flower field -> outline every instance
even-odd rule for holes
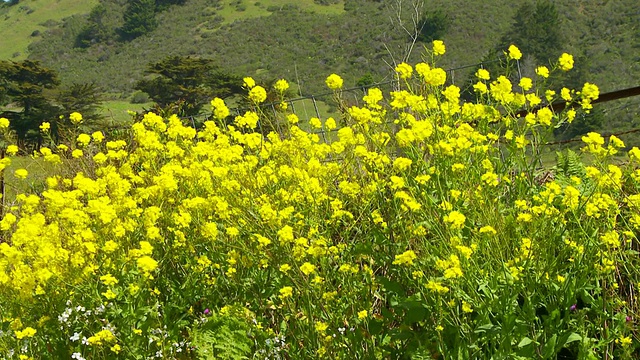
[[[477,71],[473,102],[461,99],[461,88],[447,84],[447,73],[436,65],[446,46],[437,40],[425,56],[431,62],[396,66],[400,88],[389,93],[370,87],[360,108],[339,97],[343,79],[334,73],[326,79],[342,112],[341,118],[313,119],[301,131],[298,117],[281,104],[277,118],[260,110],[267,91],[247,77],[245,83],[252,109],[232,120],[222,99],[211,100],[214,118],[198,130],[184,125],[176,115],[166,118],[150,113],[131,127],[131,138],[108,139],[102,133],[74,134],[75,143],[40,149],[39,155],[55,166],[42,190],[16,195],[16,206],[7,206],[0,224],[0,357],[9,359],[564,359],[637,358],[638,230],[640,226],[640,148],[627,146],[618,138],[591,133],[583,137],[585,161],[575,152],[563,152],[551,173],[540,168],[540,151],[557,126],[572,122],[578,112],[588,111],[600,92],[589,82],[579,89],[547,89],[548,77],[573,69],[573,56],[564,53],[554,65],[537,67],[535,77],[513,81],[511,74],[522,54],[514,45],[506,51],[506,75]],[[4,175],[28,183],[32,174],[21,169]],[[570,103],[562,113],[554,113],[547,105],[559,99]],[[276,82],[274,90],[283,95],[289,86],[285,80]],[[9,121],[0,121],[4,139],[10,139]],[[83,116],[74,112],[70,121],[80,125]],[[264,135],[260,130],[277,128],[285,130]],[[321,141],[319,131],[330,134],[331,141]],[[41,124],[43,135],[50,131],[48,122]],[[9,155],[19,150],[11,144],[6,150]],[[0,165],[6,169],[11,158],[3,158]]]

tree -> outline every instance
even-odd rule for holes
[[[59,92],[56,98],[57,102],[61,108],[62,120],[52,123],[51,133],[55,141],[59,140],[62,135],[61,132],[71,127],[69,120],[69,115],[73,112],[78,112],[82,114],[83,118],[83,123],[80,129],[85,132],[89,132],[98,130],[97,123],[104,118],[99,112],[100,106],[103,101],[103,94],[101,89],[94,83],[75,83]]]
[[[550,59],[555,59],[560,55],[563,38],[560,28],[560,22],[557,10],[553,2],[546,0],[539,0],[534,4],[527,2],[523,3],[517,11],[514,19],[514,23],[511,30],[505,36],[502,40],[500,48],[506,49],[511,44],[516,44],[525,55],[530,55],[534,56],[538,63],[545,63]]]
[[[52,89],[59,85],[59,81],[55,71],[42,67],[38,61],[24,60],[20,62],[6,61],[0,61],[0,79],[2,79],[0,92],[5,94],[6,99],[22,109],[22,111],[6,111],[0,115],[10,119],[12,128],[16,133],[18,140],[18,145],[23,147],[28,137],[40,141],[39,126],[42,122],[54,120],[58,114],[59,110],[44,94],[45,89]]]
[[[434,40],[442,39],[446,33],[449,27],[450,21],[447,15],[440,9],[434,11],[430,11],[424,14],[420,21],[420,31],[418,36],[418,40],[424,42],[430,42]]]
[[[154,0],[129,0],[127,8],[124,14],[124,23],[120,30],[122,37],[126,40],[131,40],[137,37],[148,33],[154,30],[158,26],[155,16],[156,5]]]
[[[158,11],[162,11],[166,9],[168,7],[172,5],[182,5],[187,1],[185,0],[155,0],[156,6],[156,10]]]
[[[138,82],[134,88],[146,92],[154,102],[163,108],[180,103],[180,115],[187,116],[198,114],[202,107],[214,97],[226,97],[242,91],[240,78],[222,72],[213,65],[212,60],[188,57],[173,56],[156,63],[150,64],[146,73],[151,76]]]
[[[112,38],[112,32],[106,27],[105,20],[107,14],[107,10],[104,4],[99,4],[94,7],[89,15],[87,22],[80,32],[76,37],[75,43],[74,47],[80,47],[85,48],[91,46],[92,44],[104,42]]]

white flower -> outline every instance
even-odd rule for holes
[[[75,332],[74,332],[73,336],[70,337],[70,340],[74,342],[78,341],[80,339],[80,335],[82,334]]]
[[[84,356],[83,358],[81,354],[82,353],[76,352],[74,353],[73,353],[71,358],[73,359],[80,360],[85,360]]]
[[[85,345],[89,345],[88,340],[86,337],[83,337],[82,340],[82,344]]]

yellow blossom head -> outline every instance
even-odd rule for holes
[[[81,114],[77,112],[72,112],[69,117],[71,122],[75,125],[77,125],[81,123],[83,119]]]
[[[559,65],[560,69],[564,71],[568,71],[572,69],[574,65],[574,60],[573,56],[567,53],[564,53],[560,56],[559,61]]]
[[[511,59],[517,60],[521,59],[522,55],[522,54],[518,47],[512,44],[508,49],[508,57]]]
[[[261,103],[265,101],[267,97],[267,94],[265,89],[261,86],[254,86],[249,92],[249,99],[255,103]]]
[[[326,82],[327,87],[333,90],[337,90],[343,87],[343,80],[339,75],[335,74],[332,74],[327,77]]]
[[[434,40],[432,43],[432,49],[434,54],[437,55],[444,55],[446,51],[446,48],[444,42],[440,40]]]

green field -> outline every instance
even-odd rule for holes
[[[133,111],[138,112],[151,107],[153,103],[136,104],[132,104],[127,101],[121,100],[110,100],[102,103],[101,112],[105,119],[105,123],[114,125],[119,124],[124,124],[128,123],[131,119],[131,117],[128,113],[128,111]]]
[[[47,24],[55,25],[63,19],[72,15],[80,13],[88,13],[94,5],[98,4],[97,0],[33,0],[26,2],[22,2],[16,5],[5,8],[0,8],[0,39],[11,39],[11,41],[4,41],[0,49],[0,59],[7,59],[20,60],[26,58],[28,53],[27,48],[31,42],[39,40],[39,36],[30,36],[36,31],[44,32],[48,29]]]
[[[217,13],[225,19],[223,23],[227,24],[239,20],[264,16],[268,16],[272,13],[268,10],[281,9],[288,5],[294,5],[300,9],[306,11],[314,12],[322,14],[340,14],[344,13],[344,1],[339,1],[338,3],[330,5],[321,5],[309,0],[300,0],[296,1],[286,0],[268,0],[253,2],[255,1],[225,1],[223,9]],[[235,6],[238,2],[242,5]]]

